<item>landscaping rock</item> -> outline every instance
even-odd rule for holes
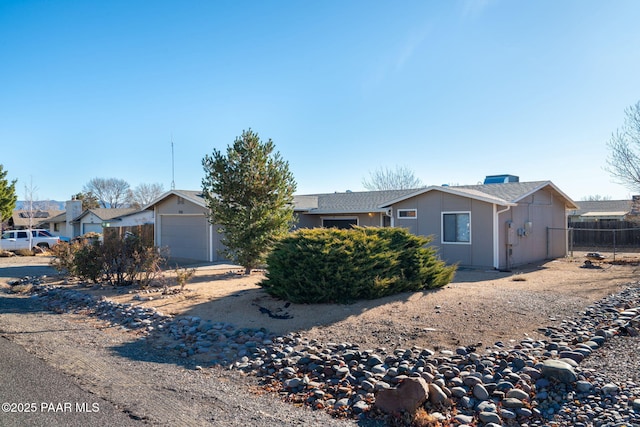
[[[565,383],[571,383],[577,381],[577,376],[572,366],[568,363],[560,360],[549,359],[542,362],[541,372],[543,376],[547,378],[552,380],[556,380]]]
[[[412,377],[404,380],[397,388],[377,391],[376,398],[375,407],[387,413],[391,413],[405,411],[412,413],[429,398],[429,387],[426,381],[420,377]]]

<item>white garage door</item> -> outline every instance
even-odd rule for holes
[[[100,235],[103,231],[102,224],[87,223],[83,223],[82,226],[82,233],[83,235],[89,232],[93,232],[100,233]]]
[[[161,246],[169,248],[171,258],[181,258],[194,260],[207,261],[208,259],[207,241],[208,235],[208,220],[203,216],[173,215],[163,215],[161,219]]]

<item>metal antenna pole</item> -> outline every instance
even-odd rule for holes
[[[173,137],[171,133],[171,143],[172,163],[172,176],[171,189],[174,190],[175,188],[175,177],[174,158],[174,146]]]

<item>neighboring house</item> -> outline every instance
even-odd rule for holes
[[[569,212],[568,223],[591,222],[597,221],[600,222],[615,222],[626,221],[632,210],[633,204],[633,200],[601,200],[597,201],[579,201],[579,208]],[[634,198],[639,197],[634,195]]]
[[[537,261],[567,256],[567,211],[578,209],[577,205],[550,181],[512,182],[465,186],[437,186],[408,190],[332,193],[294,196],[295,210],[298,220],[296,228],[368,226],[395,226],[407,228],[414,234],[433,237],[432,244],[438,249],[440,257],[447,262],[474,267],[504,269]],[[200,191],[171,190],[145,208],[155,211],[155,245],[168,247],[172,257],[208,261],[223,260],[218,253],[222,246],[217,228],[208,223],[206,203]]]
[[[208,221],[206,204],[201,191],[169,190],[143,209],[153,211],[154,221],[155,246],[169,249],[169,258],[211,262],[226,260],[219,252],[224,248],[221,242],[221,234],[217,231],[218,227],[211,225]]]
[[[108,219],[103,220],[103,227],[107,228],[116,227],[132,227],[140,225],[149,224],[154,224],[154,212],[149,210],[132,210],[134,211]]]
[[[456,263],[465,266],[505,269],[541,260],[567,256],[567,209],[578,209],[577,205],[550,181],[532,182],[509,182],[464,186],[434,186],[411,190],[334,193],[297,196],[295,209],[299,219],[297,227],[348,227],[352,224],[363,226],[396,226],[406,228],[414,234],[433,237],[432,245],[438,248],[440,257],[448,263]]]
[[[26,210],[14,210],[12,216],[8,221],[8,227],[14,229],[45,228],[45,226],[51,218],[55,217],[64,211],[58,210]]]
[[[81,236],[89,232],[93,232],[102,234],[103,228],[112,221],[117,222],[121,217],[138,212],[138,209],[132,208],[97,208],[83,211],[79,216],[73,218],[70,222],[73,226],[73,235],[69,237]]]
[[[71,200],[64,203],[66,210],[53,217],[49,218],[42,222],[43,228],[48,228],[53,235],[58,236],[67,237],[73,239],[89,232],[94,232],[103,234],[103,228],[118,227],[128,227],[146,224],[154,224],[153,211],[141,210],[133,208],[120,208],[116,209],[100,208],[86,210],[82,211],[82,202],[79,200]]]
[[[82,212],[82,202],[79,200],[70,200],[65,202],[65,211],[56,216],[46,220],[47,226],[42,227],[48,229],[55,236],[65,237],[70,239],[79,236],[81,233],[75,231],[76,228],[79,229],[79,227],[74,227],[73,219],[79,216]]]
[[[67,216],[67,212],[63,212],[58,215],[54,217],[50,218],[46,220],[46,227],[43,223],[43,228],[47,228],[53,236],[59,236],[72,237],[67,232],[67,227],[66,229],[67,222],[66,220]]]

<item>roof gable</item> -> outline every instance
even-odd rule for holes
[[[380,205],[382,207],[387,207],[405,200],[433,191],[437,191],[483,201],[489,203],[507,206],[514,205],[514,203],[499,197],[491,195],[473,188],[469,188],[445,186],[431,186],[426,188],[415,191],[412,193],[399,198],[387,201]],[[500,184],[492,184],[496,186]]]
[[[544,188],[548,188],[564,198],[568,207],[575,208],[576,206],[575,202],[550,181],[533,181],[531,182],[511,182],[499,184],[488,184],[468,186],[463,186],[460,188],[472,188],[494,196],[499,197],[514,203],[520,202],[525,198]]]
[[[89,209],[84,211],[77,217],[73,219],[73,222],[77,222],[88,215],[93,214],[101,220],[107,220],[122,216],[128,214],[133,213],[139,210],[135,208],[97,208],[95,209]]]
[[[146,206],[141,209],[143,210],[152,209],[156,205],[169,197],[174,196],[180,197],[185,199],[197,205],[202,207],[206,207],[206,202],[202,191],[181,190],[177,190],[173,189],[166,192],[157,198]]]

